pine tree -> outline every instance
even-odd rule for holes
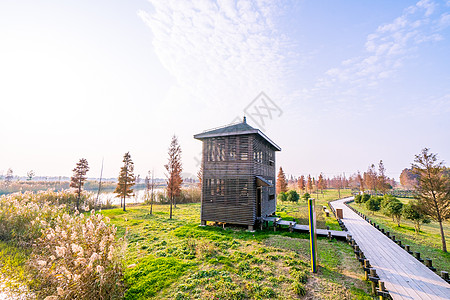
[[[115,197],[121,197],[121,207],[123,205],[123,211],[126,211],[126,198],[133,194],[133,190],[132,188],[135,184],[134,165],[129,152],[124,154],[123,162],[124,164],[120,171],[116,188],[114,192],[118,195]]]
[[[76,189],[77,197],[76,207],[78,211],[80,202],[82,188],[87,178],[85,175],[86,175],[89,170],[89,168],[88,163],[86,159],[83,158],[79,160],[79,161],[76,165],[76,166],[73,170],[73,175],[71,179],[70,187]]]
[[[176,197],[180,196],[181,190],[181,185],[183,181],[181,175],[182,170],[181,153],[182,152],[176,136],[174,135],[171,142],[168,153],[169,155],[168,162],[165,166],[168,173],[166,174],[167,180],[167,194],[169,198],[170,202],[170,219],[172,219],[172,205],[176,206]]]
[[[287,183],[285,174],[281,166],[277,177],[277,181],[276,186],[277,194],[280,193],[287,192],[288,188],[288,184]]]
[[[444,174],[445,170],[443,162],[438,162],[437,155],[432,153],[428,153],[429,149],[425,147],[420,154],[415,156],[414,163],[412,164],[413,172],[418,175],[418,183],[416,187],[416,191],[419,198],[420,206],[424,213],[439,223],[443,252],[447,252],[445,236],[442,223],[450,217],[450,179]]]

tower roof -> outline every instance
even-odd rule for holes
[[[194,138],[200,140],[208,138],[228,136],[239,135],[252,134],[256,134],[260,136],[275,148],[275,151],[281,151],[281,148],[277,145],[258,129],[256,129],[251,126],[246,122],[245,116],[242,122],[229,125],[204,131],[205,132],[194,135]]]

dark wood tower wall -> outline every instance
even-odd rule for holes
[[[203,168],[201,220],[246,225],[250,226],[254,225],[257,217],[269,215],[275,212],[276,208],[275,189],[275,152],[272,146],[257,134],[242,134],[207,138],[203,139],[203,155],[202,164]],[[260,176],[272,183],[272,187],[258,187],[256,176]],[[260,210],[257,206],[257,197],[258,189],[261,189],[261,199]]]

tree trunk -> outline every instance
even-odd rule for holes
[[[128,179],[126,176],[125,181],[124,188],[123,203],[123,211],[126,211],[126,206],[125,201],[127,193],[127,179]]]
[[[79,206],[81,195],[81,178],[80,178],[78,190],[77,205],[77,209],[79,212]]]
[[[172,209],[173,197],[170,197],[170,219],[172,219]]]
[[[442,221],[441,219],[439,222],[440,227],[440,231],[442,243],[442,248],[443,252],[447,253],[446,242],[443,228]]]

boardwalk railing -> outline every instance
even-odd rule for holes
[[[381,228],[379,224],[377,224],[371,220],[364,214],[360,212],[348,204],[355,200],[350,200],[343,203],[350,209],[360,216],[370,224],[374,227],[380,231],[403,249],[409,253],[409,254],[414,256],[417,260],[425,264],[429,269],[438,274],[436,268],[432,264],[432,259],[428,258],[422,259],[420,252],[412,252],[410,245],[403,245],[401,239],[396,239],[396,235],[391,235],[391,233],[383,228]],[[449,275],[447,271],[441,271],[440,277],[448,283],[450,283]]]

